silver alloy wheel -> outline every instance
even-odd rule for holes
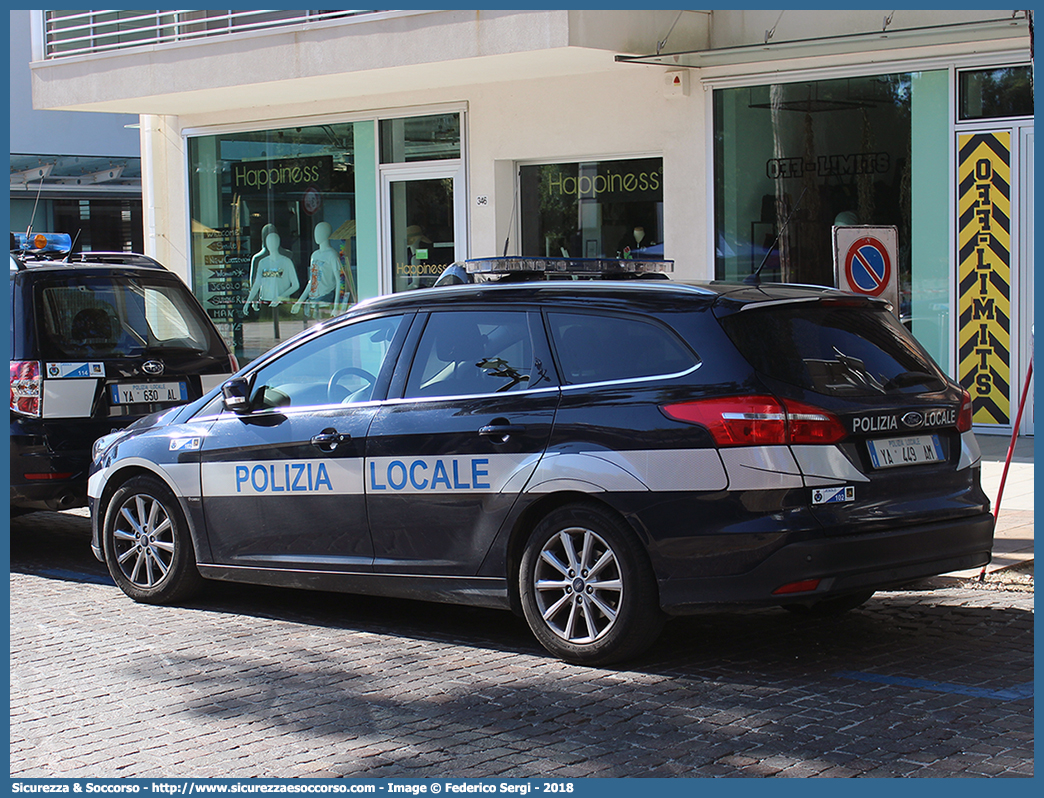
[[[175,555],[174,527],[166,509],[160,501],[147,494],[137,493],[132,495],[120,506],[113,530],[113,540],[116,558],[122,573],[133,585],[143,588],[152,588],[164,579],[169,571]]]
[[[573,644],[587,644],[604,637],[616,622],[623,598],[624,589],[619,562],[615,554],[603,538],[586,528],[572,527],[557,532],[543,545],[533,575],[534,598],[540,613],[548,628],[561,638]]]

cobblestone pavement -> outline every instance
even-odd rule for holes
[[[41,513],[11,520],[11,775],[18,778],[431,777],[992,776],[1033,776],[1033,569],[1005,576],[990,574],[986,584],[942,578],[901,591],[883,593],[842,619],[808,620],[777,609],[708,614],[672,621],[652,653],[613,670],[567,665],[543,653],[520,620],[505,612],[220,584],[192,605],[170,608],[134,604],[118,590],[89,552],[88,520],[72,514]]]

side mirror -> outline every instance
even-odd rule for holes
[[[244,414],[250,411],[250,400],[249,396],[250,386],[248,378],[236,377],[229,380],[222,386],[223,401],[226,409],[238,414]]]

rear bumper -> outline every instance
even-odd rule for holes
[[[57,453],[31,439],[27,446],[25,439],[12,437],[10,443],[11,472],[10,493],[12,506],[41,510],[62,510],[85,506],[87,502],[87,473],[90,462],[90,450]],[[57,478],[64,474],[70,476]],[[27,478],[31,474],[36,478]]]
[[[778,605],[788,603],[803,603],[855,591],[885,589],[930,576],[982,566],[990,561],[993,542],[994,516],[987,513],[982,515],[864,535],[841,536],[789,544],[776,551],[751,570],[741,574],[661,580],[659,584],[661,607],[670,614],[685,614],[710,604]],[[773,591],[784,585],[812,579],[821,580],[816,590],[773,596]]]
[[[46,419],[26,417],[11,413],[9,438],[11,497],[12,506],[41,510],[63,510],[87,505],[87,482],[93,443],[103,435],[129,425],[135,418],[97,420],[93,419]],[[57,475],[69,475],[58,480]]]
[[[87,506],[86,479],[48,481],[43,484],[12,484],[10,505],[26,509],[60,511]]]

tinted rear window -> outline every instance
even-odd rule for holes
[[[870,308],[828,307],[805,304],[746,310],[726,317],[721,322],[728,336],[756,370],[779,381],[822,394],[854,396],[904,391],[940,390],[946,385],[941,372],[890,312]]]
[[[44,348],[50,356],[103,357],[139,356],[146,352],[159,354],[176,350],[206,353],[214,344],[214,332],[186,288],[176,283],[120,276],[103,277],[82,275],[42,283],[37,290],[37,319]]]
[[[589,314],[552,312],[547,315],[566,384],[597,383],[675,374],[689,370],[699,363],[697,356],[671,331],[655,323],[635,318]]]

